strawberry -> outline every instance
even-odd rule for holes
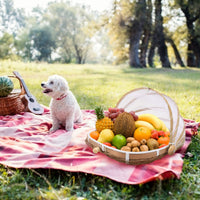
[[[158,131],[158,136],[161,137],[165,137],[165,132],[163,131]]]
[[[154,130],[151,132],[151,138],[156,139],[158,139],[159,138],[158,131]]]

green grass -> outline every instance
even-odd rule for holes
[[[58,74],[64,76],[68,81],[71,89],[77,98],[82,109],[94,109],[97,105],[101,105],[106,109],[109,107],[114,107],[121,97],[127,92],[133,89],[141,87],[149,87],[166,94],[176,101],[182,116],[196,121],[200,121],[200,69],[191,68],[181,69],[183,68],[165,69],[131,69],[126,66],[82,65],[70,65],[38,63],[26,63],[6,61],[0,61],[0,75],[12,75],[12,71],[15,70],[21,74],[30,91],[37,99],[41,103],[48,106],[50,101],[49,97],[42,94],[40,83],[47,80],[48,76],[52,74]],[[112,199],[120,200],[139,199],[179,199],[183,200],[190,199],[200,199],[200,163],[199,159],[200,151],[200,136],[194,136],[192,142],[187,151],[192,153],[192,158],[186,155],[184,159],[183,171],[179,180],[175,179],[160,181],[156,181],[140,185],[129,185],[118,183],[109,179],[89,174],[79,173],[73,173],[56,170],[39,169],[35,170],[29,169],[14,169],[4,166],[0,166],[0,199],[63,199],[77,199],[77,197],[82,197],[86,199],[113,200]],[[19,81],[15,80],[16,89]]]

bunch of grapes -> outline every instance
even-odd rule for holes
[[[108,112],[106,114],[107,118],[108,117],[114,122],[118,115],[121,113],[125,112],[126,111],[122,108],[108,108]],[[138,120],[138,116],[136,115],[134,111],[131,111],[129,112],[133,117],[136,122]]]

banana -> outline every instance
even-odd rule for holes
[[[153,125],[154,128],[155,126],[155,129],[160,130],[162,129],[162,125],[159,118],[156,116],[152,114],[146,113],[144,114],[142,114],[138,116],[138,120],[144,121],[148,122]]]
[[[160,119],[159,119],[162,126],[161,130],[165,132],[168,131],[169,131],[164,122]]]
[[[155,128],[153,125],[146,121],[138,120],[134,122],[136,123],[135,124],[136,128],[141,127],[146,127],[150,129],[151,131],[156,129]]]

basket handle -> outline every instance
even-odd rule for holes
[[[20,86],[21,91],[20,95],[24,95],[25,93],[25,91],[20,79],[17,77],[13,75],[9,75],[8,77],[14,78],[18,79]]]

